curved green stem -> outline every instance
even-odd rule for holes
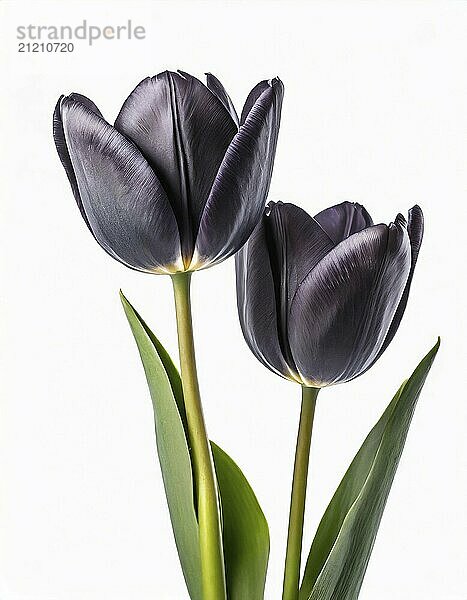
[[[200,543],[200,549],[203,589],[203,600],[226,600],[225,577],[220,512],[217,485],[211,451],[203,415],[196,366],[191,313],[190,290],[191,273],[180,273],[172,276],[175,302],[180,360],[182,382],[189,437],[192,455],[198,514]]]
[[[319,389],[302,386],[302,402],[295,458],[290,510],[283,590],[282,600],[297,600],[299,594],[301,557],[304,519],[310,449],[316,401]]]

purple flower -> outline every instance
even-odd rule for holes
[[[293,204],[270,203],[249,240],[236,256],[238,310],[244,337],[255,356],[272,371],[307,386],[322,387],[351,380],[368,370],[385,350],[396,333],[406,307],[410,286],[423,234],[423,215],[420,207],[414,206],[409,212],[408,221],[399,213],[393,223],[374,225],[368,212],[361,205],[345,202],[320,212],[314,218]]]
[[[91,100],[77,93],[61,97],[56,106],[53,121],[55,143],[83,218],[97,241],[111,256],[133,269],[153,273],[171,273],[201,269],[219,262],[234,254],[246,241],[260,218],[269,189],[279,127],[283,88],[281,80],[262,81],[249,93],[239,121],[232,103],[221,83],[211,74],[207,74],[207,85],[187,73],[166,71],[141,82],[127,98],[113,126],[108,123]]]

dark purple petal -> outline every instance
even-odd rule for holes
[[[245,122],[230,144],[215,180],[201,219],[192,268],[211,265],[232,255],[244,244],[258,222],[264,207],[268,192],[271,178],[277,140],[283,94],[283,85],[277,78],[260,96],[249,113]]]
[[[410,240],[411,252],[411,267],[407,282],[398,307],[382,347],[375,360],[377,360],[388,346],[392,340],[399,326],[406,308],[407,303],[415,267],[422,241],[424,228],[424,222],[423,213],[420,207],[416,204],[409,212],[407,229]]]
[[[266,80],[263,80],[256,85],[250,92],[245,102],[241,115],[240,124],[244,123],[250,111],[264,91],[266,91],[270,86],[270,81]]]
[[[88,228],[94,237],[96,237],[91,227],[80,197],[78,185],[71,161],[66,143],[61,114],[61,102],[66,97],[62,95],[59,99],[54,110],[53,121],[53,135],[57,151],[70,183],[72,191],[82,216]],[[72,93],[67,98],[80,103],[98,116],[102,116],[96,105],[88,98],[78,93]],[[119,260],[111,249],[103,247],[110,256]]]
[[[227,149],[237,130],[237,126],[221,101],[199,80],[185,73],[164,72],[154,77],[143,80],[130,95],[123,105],[115,123],[115,128],[135,143],[153,168],[164,188],[175,212],[182,242],[182,253],[186,265],[190,262],[201,215],[220,165]]]
[[[273,270],[278,273],[277,281],[285,281],[287,290],[286,300],[287,304],[291,301],[298,287],[309,273],[316,265],[336,244],[331,240],[314,218],[301,208],[291,203],[271,202],[268,206],[266,223],[268,230],[268,239],[271,258],[274,266]]]
[[[236,124],[239,125],[239,119],[235,108],[232,102],[230,97],[222,84],[215,76],[210,73],[206,73],[207,86],[210,91],[217,96],[217,97],[222,103],[228,111]]]
[[[406,229],[400,224],[389,226],[376,225],[356,233],[339,244],[313,269],[299,288],[292,302],[289,323],[289,341],[299,373],[310,385],[321,386],[347,381],[359,375],[373,362],[383,343],[405,287],[410,267],[410,244]]]
[[[295,294],[298,287],[309,273],[316,265],[335,245],[316,221],[302,209],[292,204],[285,204],[280,202],[268,204],[268,216],[264,218],[269,255],[272,269],[278,314],[278,328],[282,351],[289,365],[293,367],[294,363],[288,340],[288,318],[291,301]]]
[[[163,188],[149,165],[136,147],[98,115],[80,102],[72,98],[64,98],[59,105],[64,138],[87,222],[97,240],[106,251],[126,265],[139,270],[150,272],[177,271],[180,267],[181,261],[178,229],[174,215]]]
[[[410,242],[405,221],[397,219],[388,226],[388,240],[385,258],[376,283],[369,298],[366,322],[363,327],[359,343],[360,347],[370,348],[374,343],[374,349],[371,357],[364,361],[361,353],[357,353],[349,365],[349,369],[353,371],[352,378],[364,372],[376,361],[380,348],[384,342],[407,283],[411,264],[411,257]]]
[[[257,226],[247,242],[235,256],[236,272],[237,302],[239,317],[244,338],[254,355],[267,367],[272,371],[282,376],[290,379],[294,377],[283,356],[279,339],[278,324],[274,284],[267,246],[265,220],[268,217],[264,217]]]
[[[373,225],[371,217],[364,207],[357,203],[344,202],[326,209],[317,214],[315,218],[333,241],[337,244],[354,233]]]
[[[66,143],[63,126],[60,107],[64,96],[62,95],[57,102],[53,116],[53,137],[60,160],[64,168],[71,186],[73,194],[83,218],[91,232],[92,232],[80,198],[78,186],[73,168]],[[84,105],[89,107],[95,112],[100,114],[95,104],[90,100],[80,94],[73,93],[68,97],[80,102]]]

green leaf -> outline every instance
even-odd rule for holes
[[[357,600],[385,506],[403,449],[416,404],[421,390],[439,347],[440,340],[419,364],[410,378],[400,388],[392,401],[359,450],[333,497],[319,525],[305,569],[299,600]]]
[[[199,535],[197,518],[194,506],[192,467],[184,423],[184,408],[179,375],[169,356],[160,343],[121,292],[121,300],[140,353],[149,387],[153,405],[157,447],[175,540],[189,594],[192,600],[202,600],[200,555],[199,550]]]
[[[252,489],[242,472],[232,459],[217,444],[211,443],[222,508],[224,551],[228,600],[262,600],[264,596],[264,591],[269,554],[269,535],[268,524]]]
[[[141,356],[150,390],[154,409],[157,446],[176,543],[191,600],[202,600],[198,525],[196,517],[192,468],[187,441],[188,437],[182,387],[180,376],[168,353],[138,313],[121,292],[121,299]],[[237,465],[219,446],[211,442],[222,510],[224,547],[228,600],[263,600],[266,574],[269,552],[269,534],[267,522],[250,485]]]

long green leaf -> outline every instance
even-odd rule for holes
[[[193,497],[193,482],[192,467],[183,419],[183,403],[179,404],[181,392],[180,378],[169,356],[160,343],[122,293],[121,300],[141,356],[153,404],[157,447],[175,540],[189,594],[192,600],[202,600],[201,577],[201,566],[199,548],[199,532]]]
[[[177,547],[191,600],[202,600],[201,588],[198,528],[193,497],[193,477],[187,439],[186,417],[180,376],[169,355],[141,317],[121,293],[122,303],[137,343],[145,370],[153,402],[156,427],[157,446]],[[267,522],[250,485],[237,465],[219,446],[211,442],[222,509],[223,534],[228,600],[263,600],[266,574],[269,552],[269,534]]]
[[[426,378],[439,347],[439,341],[419,364],[410,378],[401,387],[381,418],[370,433],[355,457],[332,499],[320,523],[310,551],[299,596],[299,600],[357,600],[381,519],[402,452],[417,401]]]
[[[264,591],[269,555],[269,533],[268,524],[252,489],[239,467],[235,463],[219,446],[211,442],[221,501],[223,521],[223,534],[228,600],[262,600],[264,596]]]

